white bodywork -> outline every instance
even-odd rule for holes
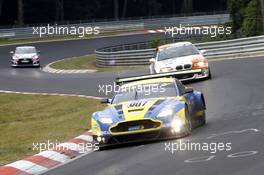
[[[193,68],[193,59],[204,59],[203,53],[206,51],[199,51],[192,43],[188,42],[180,42],[178,43],[170,44],[163,46],[161,46],[157,52],[156,57],[150,60],[151,63],[149,68],[150,70],[150,74],[158,73],[162,73],[175,71],[179,71],[192,70]],[[158,60],[160,50],[166,52],[166,48],[168,48],[172,49],[178,47],[184,47],[186,46],[192,46],[196,52],[195,54],[186,55],[179,57],[173,57],[168,59],[162,60]],[[196,75],[191,79],[204,78],[209,77],[210,75],[209,66],[208,69],[202,69],[201,75]]]
[[[21,47],[16,47],[16,48],[15,52],[11,52],[12,56],[11,60],[11,64],[13,67],[22,66],[35,66],[39,67],[40,65],[39,55],[35,47],[33,46],[19,46]]]

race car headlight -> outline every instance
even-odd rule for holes
[[[162,68],[161,67],[160,72],[168,72],[174,70],[171,68],[167,67],[166,68]]]
[[[181,120],[178,118],[174,118],[171,123],[171,128],[172,128],[174,132],[180,132],[182,128],[183,124]]]
[[[16,60],[20,59],[16,56],[11,57],[14,59],[12,60]]]
[[[156,116],[159,118],[168,117],[173,115],[174,114],[174,110],[172,109],[169,109],[165,110],[161,112]]]
[[[38,58],[38,56],[36,55],[32,57],[33,60],[37,60]]]
[[[108,117],[103,117],[99,119],[100,122],[104,124],[112,124],[113,122],[112,118]]]
[[[197,61],[199,62],[194,62],[193,64],[193,68],[199,68],[208,67],[208,62],[204,61]]]

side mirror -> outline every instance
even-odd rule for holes
[[[100,103],[105,104],[111,103],[111,99],[105,98],[103,99],[102,100],[101,98]]]
[[[10,51],[10,54],[14,54],[14,51]]]
[[[193,91],[194,91],[192,87],[186,87],[185,89],[185,93],[193,93]]]
[[[155,58],[152,58],[148,61],[151,63],[155,63]]]
[[[40,50],[37,50],[38,55],[40,52]]]
[[[200,50],[201,55],[202,54],[206,54],[207,50]]]

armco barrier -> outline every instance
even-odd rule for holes
[[[197,16],[172,17],[168,17],[148,19],[142,19],[124,20],[118,21],[96,22],[92,22],[73,24],[57,25],[57,27],[77,27],[75,28],[82,27],[99,27],[101,32],[108,32],[129,31],[138,31],[151,29],[155,28],[161,29],[165,27],[177,26],[181,24],[184,25],[196,26],[197,25],[204,25],[223,24],[230,21],[230,14],[217,14],[205,15],[197,14]],[[11,38],[35,38],[40,37],[37,35],[33,35],[33,27],[11,28],[5,28],[1,27],[0,32],[0,37]],[[34,27],[48,26],[43,24],[41,25],[37,25]],[[56,24],[50,24],[50,26],[54,26]],[[13,34],[11,35],[5,35],[7,34]]]
[[[149,64],[149,59],[153,58],[155,54],[155,48],[148,48],[151,41],[146,41],[148,42],[137,43],[110,47],[99,49],[95,51],[96,57],[96,62],[97,66],[105,67],[106,66],[110,66],[133,65],[145,65]],[[204,55],[209,59],[218,58],[232,55],[245,53],[250,52],[264,52],[264,36],[256,36],[258,37],[253,37],[236,39],[230,40],[211,42],[203,43],[199,43],[195,44],[198,49],[208,50]],[[177,42],[177,39],[172,39],[165,43]]]

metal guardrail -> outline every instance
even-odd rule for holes
[[[75,28],[82,27],[100,27],[100,32],[110,32],[125,31],[146,30],[156,28],[160,29],[165,27],[178,26],[179,24],[186,25],[194,26],[199,25],[204,25],[223,24],[230,21],[230,14],[215,14],[213,15],[188,16],[182,17],[171,17],[151,19],[142,19],[122,21],[95,22],[85,23],[73,24],[61,25],[57,25],[57,27],[77,27]],[[36,35],[33,35],[33,27],[25,27],[21,28],[12,28],[0,29],[0,36],[4,36],[3,34],[8,33],[12,33],[12,36],[6,36],[8,38],[36,38],[40,36]],[[57,35],[51,35],[54,36],[59,36]],[[51,26],[54,24],[50,24]],[[46,26],[48,25],[43,25]]]
[[[146,42],[124,45],[116,46],[105,48],[99,49],[95,51],[96,57],[96,62],[97,66],[105,67],[106,66],[110,66],[133,65],[145,65],[149,64],[149,59],[153,58],[155,54],[155,48],[148,48],[150,41]],[[236,54],[240,54],[248,52],[264,52],[264,36],[256,36],[258,37],[253,37],[237,39],[221,41],[202,43],[195,44],[198,49],[202,49],[207,50],[205,55],[208,59],[212,59],[224,57],[233,56]],[[177,42],[177,39],[171,39],[171,42],[167,43]]]

